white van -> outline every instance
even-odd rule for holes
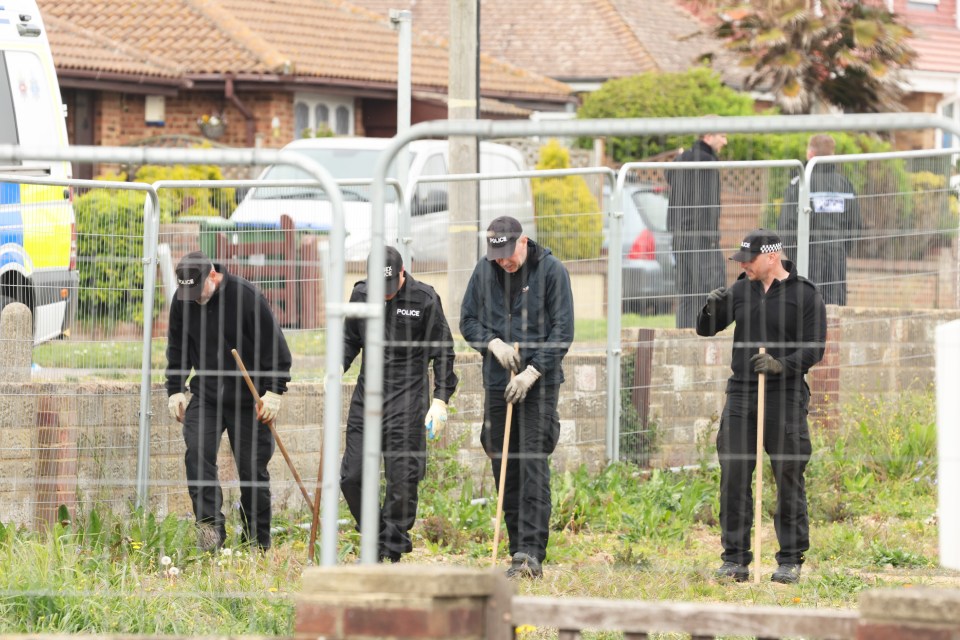
[[[34,342],[38,343],[68,334],[75,313],[78,282],[76,229],[71,190],[62,186],[46,186],[28,183],[28,175],[63,179],[72,177],[71,165],[65,162],[25,161],[14,165],[0,164],[0,174],[10,178],[0,183],[0,308],[12,301],[22,302],[32,309],[34,321]],[[28,147],[55,147],[68,145],[64,111],[48,39],[36,2],[32,0],[5,0],[0,5],[0,143]]]
[[[410,166],[407,186],[404,191],[410,216],[411,257],[416,261],[446,262],[449,240],[448,181],[419,183],[423,177],[448,175],[448,142],[438,140],[419,140],[409,144]],[[329,230],[332,224],[331,213],[321,190],[312,188],[260,187],[250,191],[240,203],[230,219],[239,225],[275,226],[283,214],[290,216],[297,228]],[[302,153],[322,165],[337,179],[371,179],[378,157],[392,140],[383,138],[333,137],[296,140],[283,149]],[[495,217],[509,215],[518,219],[531,237],[535,237],[534,209],[529,180],[525,178],[481,180],[478,252],[483,248],[482,232]],[[345,254],[347,260],[366,260],[370,250],[371,222],[370,187],[343,187],[347,236]],[[523,155],[512,147],[494,143],[480,142],[480,172],[486,174],[509,174],[527,170]],[[393,244],[397,239],[398,215],[395,189],[387,187],[386,242]],[[259,177],[263,180],[284,180],[305,179],[309,177],[299,168],[278,165],[269,167]],[[390,168],[389,177],[396,178],[395,162]]]

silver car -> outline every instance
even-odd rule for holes
[[[667,211],[669,186],[638,182],[624,185],[622,254],[623,258],[622,277],[623,311],[635,313],[669,313],[675,301],[675,262],[671,248],[671,235],[667,230]]]

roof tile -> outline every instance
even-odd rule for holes
[[[189,76],[215,73],[256,74],[292,73],[304,77],[392,84],[397,80],[397,35],[385,17],[341,0],[108,0],[38,0],[45,15],[66,21],[110,40],[127,43],[149,55],[169,60]],[[481,91],[502,97],[511,96],[563,100],[570,94],[569,86],[491,58],[481,58]],[[431,90],[446,89],[449,55],[444,43],[435,37],[414,37],[412,80],[416,88]]]

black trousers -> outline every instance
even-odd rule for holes
[[[385,415],[382,426],[382,449],[386,489],[380,513],[379,546],[380,554],[395,557],[413,550],[409,533],[415,522],[418,503],[418,485],[425,475],[426,463],[426,436],[423,422],[425,415],[419,410],[400,417]],[[342,492],[359,529],[361,522],[363,444],[363,394],[353,393],[348,416],[345,450],[342,460],[340,482]]]
[[[764,449],[770,457],[777,490],[777,505],[774,522],[780,549],[776,555],[777,562],[803,564],[805,552],[809,549],[809,529],[804,472],[811,455],[811,446],[807,422],[809,392],[804,382],[799,388],[787,390],[768,385],[765,404]],[[756,467],[757,389],[755,384],[743,386],[729,383],[717,443],[721,472],[720,520],[722,532],[723,560],[747,565],[754,559],[751,550],[751,531],[753,524],[753,473]]]
[[[271,514],[270,476],[267,466],[273,454],[275,445],[269,428],[257,420],[255,407],[233,398],[207,400],[194,395],[186,409],[183,424],[183,435],[186,446],[185,463],[188,488],[197,522],[212,525],[219,531],[221,541],[226,539],[225,520],[222,509],[223,496],[218,476],[217,456],[223,432],[226,431],[238,472],[241,494],[241,516],[244,540],[265,549],[271,546],[270,528]]]
[[[559,385],[543,385],[536,383],[529,391],[524,401],[513,407],[503,501],[503,515],[509,538],[510,555],[522,552],[543,561],[546,555],[552,506],[551,499],[549,455],[555,450],[559,438],[560,426],[558,411]],[[503,389],[485,389],[484,421],[481,433],[481,443],[491,462],[494,480],[499,488],[507,404],[503,397]]]
[[[674,251],[676,274],[676,290],[677,294],[676,321],[676,328],[692,328],[696,326],[697,314],[704,305],[707,293],[725,284],[725,262],[722,255],[715,246],[691,245]]]

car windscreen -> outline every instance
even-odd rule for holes
[[[325,148],[323,149],[291,149],[297,153],[303,154],[324,167],[336,180],[355,179],[371,179],[381,151],[373,149],[345,149]],[[251,197],[255,199],[295,199],[300,197],[308,199],[325,197],[320,189],[311,189],[284,187],[275,188],[257,188]],[[267,180],[299,180],[310,179],[309,175],[299,167],[287,165],[272,165],[260,179]],[[349,194],[358,194],[363,199],[369,199],[372,189],[368,186],[361,187],[342,187],[346,198],[356,200]],[[390,186],[386,191],[386,201],[391,202],[396,199],[396,191]],[[388,177],[396,179],[397,174],[395,160],[389,167]]]
[[[637,208],[641,213],[648,227],[655,231],[665,231],[667,228],[667,210],[668,200],[665,194],[649,191],[635,191],[632,196],[633,201]]]

